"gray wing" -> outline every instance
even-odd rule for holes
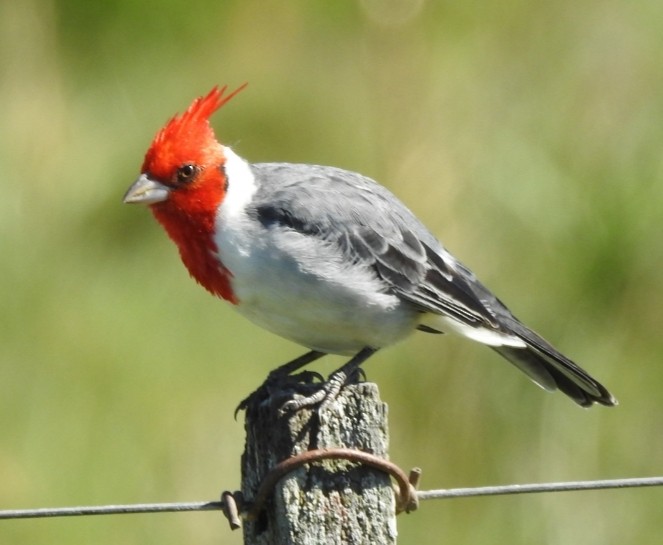
[[[607,389],[541,337],[521,323],[475,276],[472,272],[453,257],[405,206],[392,193],[369,178],[347,171],[331,167],[274,163],[252,164],[255,175],[260,181],[252,213],[267,228],[288,228],[335,245],[347,260],[371,267],[384,283],[384,289],[411,303],[419,312],[443,315],[472,328],[485,329],[521,339],[523,347],[510,346],[492,347],[499,353],[547,390],[560,389],[580,405],[589,406],[595,402],[612,406],[617,403]],[[425,331],[435,331],[424,326]]]
[[[449,316],[468,325],[499,330],[501,326],[490,305],[503,307],[489,291],[481,286],[471,272],[456,261],[410,211],[390,192],[369,178],[345,170],[329,167],[272,163],[252,164],[255,176],[262,179],[255,200],[254,214],[263,225],[285,227],[335,244],[348,260],[370,266],[384,282],[385,289],[410,302],[420,310]]]

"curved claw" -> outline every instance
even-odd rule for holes
[[[319,409],[324,409],[337,398],[341,390],[346,384],[365,379],[365,374],[360,365],[376,351],[370,348],[365,348],[357,354],[347,363],[340,368],[333,372],[317,391],[310,395],[302,398],[289,400],[280,409],[280,413],[292,412],[320,404]]]
[[[304,371],[294,375],[289,374],[325,354],[313,351],[271,372],[263,384],[240,403],[235,411],[235,417],[240,410],[245,410],[252,406],[257,405],[270,398],[280,390],[293,389],[304,386],[304,394],[308,393],[313,382],[317,379],[322,381],[320,388],[311,394],[285,402],[278,412],[282,414],[321,404],[320,409],[328,406],[338,395],[341,390],[346,384],[365,379],[365,372],[359,367],[363,362],[375,353],[376,349],[366,347],[358,352],[352,359],[331,374],[325,382],[319,373],[312,371]]]
[[[289,378],[299,383],[306,384],[311,384],[316,381],[320,382],[324,382],[324,377],[319,373],[315,371],[303,371],[294,375],[290,375]]]
[[[270,375],[255,391],[250,394],[239,403],[234,412],[234,418],[236,419],[239,412],[253,405],[258,405],[271,398],[276,393],[288,389],[293,390],[297,390],[299,386],[311,386],[315,381],[324,382],[324,378],[321,374],[314,371],[303,371],[293,375]],[[309,388],[303,391],[310,391]]]
[[[297,383],[298,380],[305,384],[311,384],[317,377],[322,381],[322,376],[314,372],[303,372],[297,375],[292,378],[291,374],[308,364],[324,356],[325,353],[312,350],[271,371],[263,383],[255,391],[250,394],[239,403],[234,412],[234,418],[236,419],[238,413],[242,410],[247,410],[248,406],[257,405],[270,398],[272,394],[279,386],[283,386],[283,382]]]

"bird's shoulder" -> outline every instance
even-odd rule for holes
[[[336,244],[353,259],[391,266],[394,274],[398,271],[409,273],[411,281],[415,281],[422,273],[421,267],[426,260],[426,245],[433,247],[439,245],[436,239],[404,204],[387,189],[370,178],[344,169],[317,165],[277,163],[261,163],[251,165],[259,185],[250,212],[267,228],[286,228]]]
[[[292,223],[291,227],[309,232],[328,235],[332,233],[350,233],[370,237],[372,233],[394,244],[412,244],[417,253],[422,254],[423,249],[419,247],[419,240],[433,246],[439,243],[435,238],[403,203],[387,189],[370,178],[354,172],[334,167],[303,164],[275,163],[259,163],[251,165],[258,187],[252,203],[253,212],[262,222]]]

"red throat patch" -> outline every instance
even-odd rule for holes
[[[204,213],[185,217],[165,206],[157,205],[151,207],[156,219],[163,225],[169,236],[177,245],[182,261],[193,278],[209,292],[233,304],[239,303],[232,289],[232,273],[224,266],[218,253],[218,249],[214,241],[214,235],[215,215]]]
[[[168,199],[150,205],[155,216],[178,247],[182,261],[196,281],[212,293],[234,304],[238,303],[231,286],[232,273],[223,265],[214,240],[216,216],[225,195],[227,184],[223,167],[225,160],[222,145],[217,141],[209,120],[211,115],[247,86],[245,84],[224,96],[227,87],[214,87],[208,95],[196,99],[181,116],[175,116],[158,132],[145,156],[142,172],[150,178],[163,184],[169,188]],[[183,181],[178,175],[184,165],[194,169],[195,176]]]

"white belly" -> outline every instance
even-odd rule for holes
[[[370,268],[345,262],[334,248],[294,232],[278,234],[276,241],[261,239],[259,243],[241,244],[235,237],[219,236],[217,242],[221,259],[232,275],[232,289],[239,300],[238,311],[258,325],[283,337],[315,350],[339,354],[353,354],[365,347],[380,348],[397,342],[416,329],[420,315],[396,296],[384,292],[384,284]]]
[[[413,331],[417,324],[415,316],[400,308],[400,303],[395,296],[388,297],[395,300],[370,301],[326,282],[307,279],[296,286],[289,283],[275,283],[275,290],[245,289],[239,282],[236,289],[240,302],[236,309],[253,322],[283,337],[315,350],[339,354],[353,354],[365,347],[380,348],[397,342]]]

